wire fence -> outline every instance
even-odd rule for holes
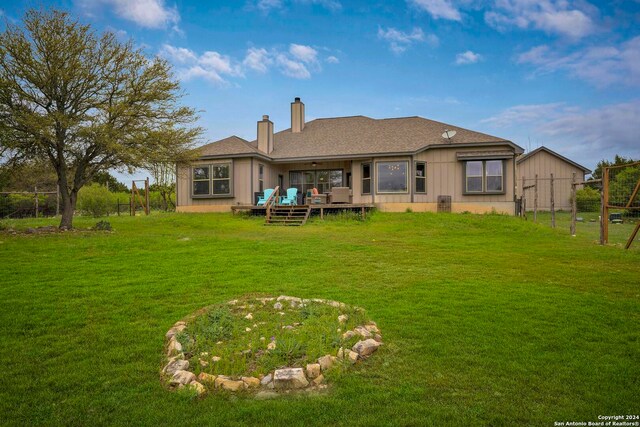
[[[60,199],[58,191],[38,191],[37,188],[32,192],[0,192],[0,218],[16,218],[39,217],[49,217],[59,215],[60,211]]]

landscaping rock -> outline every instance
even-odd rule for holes
[[[253,318],[252,313],[248,313],[244,318],[248,320],[252,320]]]
[[[345,355],[344,353],[344,349],[341,347],[340,347],[337,353],[337,357],[339,361],[340,360],[344,359]]]
[[[189,366],[189,361],[177,359],[177,356],[169,360],[171,361],[162,369],[165,374],[173,376],[176,371],[184,370],[188,370]]]
[[[206,393],[206,389],[204,385],[196,381],[194,381],[189,384],[190,389],[191,388],[196,390],[198,396],[200,396]]]
[[[176,340],[175,336],[170,339],[167,351],[167,355],[169,356],[173,356],[177,354],[182,352],[182,345]]]
[[[211,358],[212,362],[216,363],[214,362],[219,362],[221,359],[222,358],[218,356],[214,356]]]
[[[255,388],[260,387],[261,382],[258,378],[252,377],[243,377],[241,378],[245,385],[245,388]]]
[[[354,364],[356,363],[359,357],[358,353],[354,351],[349,351],[348,354],[348,358],[351,363]]]
[[[283,307],[282,303],[278,302],[276,302],[273,307],[274,307],[275,310],[282,310],[283,308]]]
[[[274,377],[274,384],[276,389],[294,389],[303,388],[309,385],[309,383],[305,376],[302,368],[285,368],[281,369],[275,370]]]
[[[363,326],[357,326],[354,330],[355,333],[360,335],[365,338],[371,338],[372,336],[371,332],[370,332]]]
[[[369,339],[357,342],[352,348],[353,351],[357,353],[362,357],[368,356],[377,350],[381,344],[373,339]]]
[[[201,359],[199,359],[199,363],[202,368],[203,366],[203,368],[208,366],[210,364],[206,361]]]
[[[383,340],[381,335],[379,334],[375,334],[374,339],[376,341],[380,343],[382,343]]]
[[[186,325],[177,325],[179,326],[174,326],[165,334],[166,339],[170,339],[172,338],[180,332],[184,330],[186,327]]]
[[[318,364],[319,362],[322,371],[325,371],[331,368],[337,359],[335,356],[327,355],[324,356],[318,359]]]
[[[317,385],[315,386],[322,384],[324,381],[324,376],[321,374],[318,376],[312,381],[313,385]]]
[[[276,343],[277,342],[273,341],[271,342],[267,345],[267,349],[270,350],[274,350],[276,347]]]
[[[376,334],[380,332],[375,323],[369,323],[364,326],[369,332]]]
[[[196,375],[191,372],[184,370],[179,370],[174,373],[172,378],[170,382],[171,385],[187,385],[196,380]]]
[[[313,379],[319,376],[320,374],[320,364],[316,363],[314,364],[307,364],[306,369],[306,374],[308,378]]]
[[[202,383],[208,383],[213,385],[215,382],[216,377],[217,376],[202,372],[198,375],[197,379]]]
[[[240,380],[233,380],[226,376],[220,375],[215,379],[214,383],[216,388],[220,388],[226,390],[235,392],[240,390],[244,388],[244,382]]]
[[[273,375],[270,373],[261,379],[261,384],[262,386],[266,386],[270,383],[271,383],[273,379]]]
[[[287,301],[291,302],[292,301],[296,303],[300,303],[302,302],[302,298],[287,296],[282,295],[276,298],[278,302],[283,301]]]
[[[348,316],[343,314],[338,316],[338,320],[340,323],[344,323],[348,320]]]

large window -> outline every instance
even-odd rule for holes
[[[416,162],[415,167],[415,193],[426,193],[426,162]]]
[[[465,165],[465,193],[504,193],[504,185],[503,160],[478,160],[476,161],[467,161]]]
[[[315,188],[322,194],[330,191],[334,187],[343,187],[343,170],[339,170],[321,170],[299,171],[291,171],[289,174],[289,183],[290,187],[298,189],[301,193],[305,194]]]
[[[377,193],[408,193],[408,162],[404,161],[400,162],[380,162],[376,163],[377,167]]]
[[[371,164],[369,163],[366,163],[362,164],[362,194],[371,194]]]
[[[231,167],[231,162],[226,163],[218,163],[207,165],[200,165],[192,168],[192,177],[193,185],[192,192],[193,196],[197,196],[204,197],[209,196],[214,197],[231,196],[232,192]]]

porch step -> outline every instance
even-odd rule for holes
[[[310,214],[311,208],[305,205],[296,205],[292,206],[274,206],[271,210],[271,216],[265,221],[265,225],[297,226],[301,226],[305,224]]]

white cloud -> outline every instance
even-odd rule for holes
[[[134,22],[142,27],[156,29],[163,29],[169,27],[179,32],[178,24],[181,19],[176,7],[167,7],[164,0],[137,0],[133,1],[127,0],[76,0],[76,3],[86,10],[95,13],[95,8],[102,5],[111,7],[115,13],[121,18]]]
[[[311,76],[311,74],[307,68],[304,63],[297,61],[292,60],[284,54],[281,53],[276,56],[276,62],[280,68],[281,71],[284,75],[298,79],[309,79]]]
[[[336,56],[330,55],[332,56],[328,56],[326,59],[325,58],[326,62],[333,64],[338,64],[340,62],[338,58]]]
[[[287,52],[275,48],[270,50],[258,47],[249,47],[243,60],[238,60],[215,51],[207,51],[199,55],[190,49],[164,44],[158,54],[174,63],[179,77],[184,80],[202,78],[223,86],[229,84],[229,79],[235,77],[245,77],[245,71],[253,71],[263,74],[274,68],[289,77],[300,79],[310,79],[313,73],[321,72],[322,68],[318,56],[318,51],[312,47],[298,44],[290,44]],[[338,59],[333,56],[328,56],[327,63],[339,63]]]
[[[269,13],[271,10],[283,8],[283,4],[282,0],[259,0],[256,4],[257,9],[265,13]]]
[[[537,46],[519,55],[516,60],[520,64],[535,65],[534,74],[552,73],[558,71],[566,71],[571,75],[586,81],[597,87],[605,87],[614,84],[620,84],[632,86],[640,86],[640,35],[617,46],[589,46],[567,54],[555,51],[548,45]]]
[[[394,28],[390,27],[386,29],[386,30],[380,27],[378,29],[378,38],[389,42],[390,49],[396,54],[400,54],[407,50],[413,43],[427,42],[432,46],[436,46],[440,40],[433,34],[426,36],[421,28],[415,27],[411,33],[403,32]]]
[[[455,62],[458,65],[464,65],[473,64],[478,62],[482,59],[482,55],[473,52],[469,50],[462,53],[457,54]]]
[[[417,7],[427,12],[435,19],[444,19],[456,21],[461,21],[461,15],[458,9],[448,0],[407,0]]]
[[[606,105],[588,110],[560,103],[521,105],[509,108],[498,114],[482,121],[503,128],[516,127],[545,138],[545,144],[558,146],[562,153],[591,164],[604,157],[611,157],[616,153],[630,157],[640,157],[640,146],[637,142],[637,136],[640,132],[640,99],[629,102]]]
[[[596,31],[596,25],[594,21],[597,10],[585,2],[565,0],[496,0],[492,9],[485,12],[484,17],[487,24],[501,31],[514,27],[524,29],[533,28],[551,34],[564,36],[573,39],[579,39]]]
[[[337,11],[341,9],[342,5],[339,1],[335,0],[294,0],[298,3],[307,4],[312,4],[319,5],[331,11]]]
[[[176,64],[178,64],[177,71],[179,76],[184,80],[189,80],[195,78],[203,78],[219,85],[225,85],[229,83],[223,76],[234,77],[243,77],[242,66],[228,56],[214,51],[205,51],[202,55],[198,55],[190,49],[173,46],[165,43],[160,50],[159,55],[166,58]]]
[[[271,65],[272,65],[273,61],[266,49],[262,48],[255,48],[253,47],[248,49],[247,54],[243,61],[243,65],[248,68],[252,70],[256,71],[260,73],[266,73]]]
[[[312,63],[317,62],[317,56],[318,52],[313,48],[309,46],[302,45],[296,44],[290,44],[289,53],[295,58],[303,62],[308,63]]]

